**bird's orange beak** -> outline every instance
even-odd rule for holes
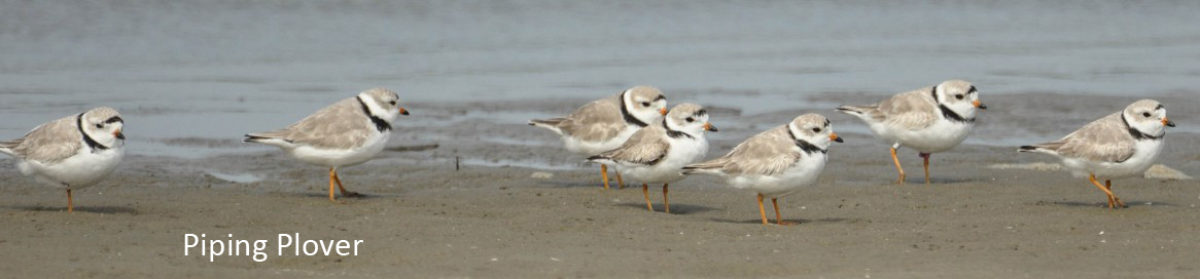
[[[843,139],[838,136],[837,133],[833,132],[831,132],[830,136],[830,140],[841,143],[844,142]]]
[[[659,113],[664,116],[668,114],[668,110],[665,108],[660,108]]]
[[[118,139],[125,140],[125,137],[122,132],[121,129],[118,129],[113,132],[114,137]]]
[[[708,122],[706,122],[704,126],[704,129],[707,131],[718,132],[718,130],[715,126]]]
[[[1171,127],[1175,127],[1176,126],[1174,122],[1170,121],[1169,118],[1165,117],[1163,118],[1162,119],[1162,124],[1165,126]]]
[[[982,110],[986,110],[987,108],[988,107],[979,100],[975,100],[972,104],[976,107],[982,109]]]
[[[409,113],[406,109],[402,107],[398,107],[398,110],[401,115],[409,115]]]

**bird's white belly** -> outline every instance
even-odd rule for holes
[[[641,128],[634,125],[627,125],[625,129],[621,131],[618,135],[609,139],[601,141],[586,141],[570,136],[562,136],[564,142],[565,148],[569,151],[580,154],[589,156],[616,149],[626,142],[629,138]]]
[[[1063,163],[1076,177],[1086,177],[1093,173],[1100,179],[1113,179],[1136,176],[1139,177],[1144,175],[1145,171],[1151,167],[1161,151],[1163,145],[1161,141],[1138,141],[1136,144],[1136,152],[1132,157],[1123,162],[1116,163],[1112,162],[1097,162],[1083,159],[1073,158],[1064,158]]]
[[[964,141],[973,127],[973,124],[948,121],[943,119],[937,121],[932,125],[924,129],[918,130],[909,130],[893,127],[880,123],[870,125],[871,129],[882,138],[892,143],[899,143],[903,146],[911,148],[923,153],[934,153],[949,150]]]
[[[682,174],[682,169],[685,165],[693,163],[701,159],[705,156],[708,149],[708,144],[705,139],[701,138],[696,140],[686,139],[672,140],[671,149],[668,150],[667,156],[658,163],[650,166],[645,165],[619,164],[617,167],[620,173],[631,180],[646,183],[669,183],[681,180],[686,177]]]
[[[94,185],[113,172],[123,158],[124,152],[122,147],[115,147],[109,149],[93,153],[91,149],[83,148],[77,154],[62,161],[52,164],[45,164],[35,161],[22,160],[18,165],[19,170],[24,174],[34,176],[37,181],[47,185],[63,188],[80,189]]]
[[[352,166],[366,162],[370,160],[381,151],[382,151],[390,136],[389,132],[375,134],[368,138],[366,142],[361,146],[355,147],[348,149],[329,149],[317,148],[309,146],[299,146],[291,150],[291,154],[298,159],[304,162],[321,166],[336,167]]]
[[[825,166],[827,156],[821,155],[817,156],[806,156],[795,163],[781,174],[771,176],[765,175],[747,175],[731,176],[727,178],[727,183],[733,187],[739,189],[743,189],[763,194],[765,196],[774,198],[783,197],[795,193],[799,188],[815,184]]]

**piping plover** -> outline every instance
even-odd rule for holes
[[[924,160],[925,182],[930,184],[929,161],[932,153],[949,150],[962,142],[973,128],[977,111],[988,109],[980,100],[976,88],[970,82],[959,80],[949,80],[936,85],[899,94],[878,104],[859,106],[842,106],[837,109],[845,113],[856,116],[865,122],[876,135],[892,144],[891,155],[899,174],[898,184],[903,184],[906,176],[896,153],[901,146],[907,146],[917,150]]]
[[[768,224],[763,202],[764,197],[770,197],[776,214],[776,223],[780,225],[789,224],[782,220],[776,199],[792,194],[801,187],[814,184],[826,164],[828,148],[834,142],[843,141],[832,129],[829,121],[823,115],[808,113],[797,117],[787,124],[765,131],[745,140],[724,156],[710,161],[684,166],[685,173],[704,173],[720,175],[727,179],[727,183],[735,188],[749,190],[757,193],[758,204],[763,225]]]
[[[653,211],[648,194],[648,183],[663,183],[664,207],[669,214],[668,183],[683,179],[682,167],[703,158],[708,150],[708,143],[705,136],[705,131],[717,132],[717,128],[708,122],[709,117],[705,109],[695,104],[685,103],[674,106],[662,121],[637,131],[631,138],[619,147],[588,158],[589,161],[615,165],[617,171],[643,182],[643,191],[648,210]]]
[[[329,167],[329,200],[334,201],[334,190],[335,182],[344,197],[358,195],[344,188],[336,172],[337,168],[360,164],[370,160],[383,149],[388,140],[392,129],[391,124],[398,115],[406,115],[410,113],[398,104],[398,94],[383,88],[375,88],[361,92],[357,96],[345,99],[324,108],[285,128],[273,131],[247,134],[244,141],[272,145],[282,148],[296,158],[307,163]]]
[[[1020,147],[1019,152],[1036,152],[1050,154],[1061,158],[1064,164],[1076,176],[1081,178],[1085,177],[1107,195],[1109,208],[1126,207],[1111,191],[1111,179],[1140,175],[1144,174],[1160,153],[1167,127],[1175,127],[1174,123],[1167,118],[1165,107],[1157,101],[1147,99],[1132,103],[1122,111],[1103,117],[1056,141]],[[1105,184],[1101,185],[1097,179],[1105,179]]]
[[[36,181],[52,186],[65,188],[68,200],[67,207],[68,212],[73,212],[72,190],[94,185],[112,172],[123,158],[124,150],[123,120],[115,109],[107,107],[98,107],[79,114],[61,118],[38,126],[21,138],[0,142],[0,153],[5,153],[19,160],[17,166],[22,174],[34,176]]]
[[[550,129],[561,136],[567,150],[588,156],[592,156],[619,147],[638,130],[651,124],[659,122],[666,113],[667,100],[659,89],[647,86],[635,86],[616,95],[593,101],[579,108],[566,117],[530,120],[529,125]],[[602,179],[605,190],[609,188],[606,164],[601,164]],[[618,171],[617,176],[619,188],[624,186],[623,181]]]

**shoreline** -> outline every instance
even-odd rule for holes
[[[966,278],[1024,276],[1044,278],[1111,277],[1189,277],[1200,273],[1189,259],[1200,258],[1200,224],[1200,192],[1194,180],[1115,179],[1113,190],[1131,207],[1109,211],[1101,191],[1066,172],[993,167],[998,164],[1043,166],[1059,163],[1049,155],[1016,153],[1015,147],[966,144],[933,157],[931,186],[912,176],[904,186],[896,186],[886,145],[863,133],[839,132],[847,142],[831,147],[829,163],[817,184],[779,201],[784,219],[800,223],[794,226],[760,225],[754,195],[729,188],[714,176],[695,176],[672,184],[672,214],[662,214],[661,194],[650,195],[657,212],[647,212],[637,187],[603,191],[596,170],[558,148],[557,138],[538,130],[521,130],[525,124],[464,121],[450,126],[402,127],[390,147],[438,145],[434,149],[385,153],[371,162],[341,170],[347,189],[368,195],[331,204],[326,198],[326,170],[300,163],[279,151],[224,155],[195,159],[131,155],[107,181],[75,193],[76,214],[66,214],[63,193],[39,186],[17,173],[10,160],[0,161],[0,176],[17,178],[0,181],[1,246],[19,256],[0,264],[0,272],[21,277],[112,277],[173,275],[177,277],[316,276],[390,277],[399,274],[424,277],[930,277]],[[253,240],[294,233],[319,240],[364,240],[359,256],[275,257],[259,264],[248,258],[183,256],[184,234],[231,234]],[[988,104],[1005,110],[988,111],[972,138],[983,138],[1011,127],[1060,133],[1061,123],[1037,123],[1059,105],[1024,96],[990,98]],[[1188,174],[1200,173],[1200,137],[1191,133],[1171,133],[1159,162]],[[713,137],[708,157],[717,157],[765,124],[742,127],[726,125]],[[766,123],[803,110],[791,110],[743,116],[731,111],[714,110],[714,123]],[[1195,100],[1171,99],[1172,119],[1180,123],[1196,123]],[[532,162],[564,168],[548,169],[465,164],[455,172],[454,157],[483,162]],[[909,149],[900,150],[905,169],[920,169],[920,159]],[[481,135],[510,137],[520,144],[501,144],[480,140]],[[472,136],[440,139],[417,137],[422,134],[461,134],[470,131]],[[1080,105],[1117,107],[1113,99],[1091,99]],[[836,131],[850,123],[848,116],[830,113]],[[1089,116],[1082,114],[1057,121],[1073,122]]]

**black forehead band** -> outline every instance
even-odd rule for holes
[[[829,127],[831,123],[831,121],[827,119],[824,122],[824,127]]]
[[[707,115],[707,113],[706,109],[700,109],[694,114],[693,115],[693,116],[698,117],[702,116]]]
[[[653,101],[664,100],[667,98],[663,95],[659,95],[658,97],[653,100]]]
[[[108,124],[112,123],[119,122],[123,123],[123,119],[118,116],[113,116],[105,121],[104,123]]]
[[[975,86],[971,86],[968,91],[967,93],[969,94],[972,93],[976,93],[977,90]]]
[[[1164,109],[1165,109],[1165,106],[1163,104],[1159,104],[1156,108],[1155,110]]]

